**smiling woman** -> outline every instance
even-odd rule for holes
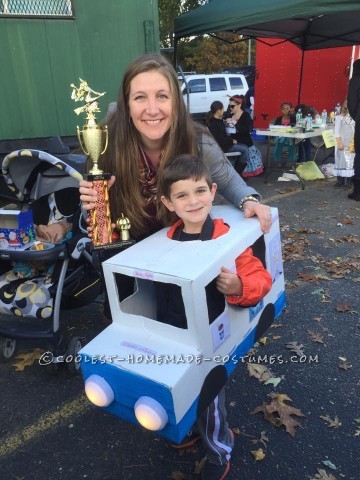
[[[136,239],[144,238],[163,226],[157,219],[157,207],[156,196],[158,175],[171,159],[180,154],[188,154],[199,155],[209,168],[213,180],[218,186],[218,191],[232,204],[243,207],[245,216],[258,216],[264,233],[269,231],[271,223],[268,207],[259,203],[260,196],[240,178],[225,157],[222,151],[205,127],[193,122],[185,106],[180,90],[176,73],[171,64],[161,55],[146,54],[135,59],[127,68],[120,89],[115,110],[108,118],[109,146],[99,163],[103,170],[114,174],[117,180],[113,178],[110,182],[110,208],[113,219],[119,218],[123,212],[130,220],[132,237]],[[96,195],[91,183],[82,181],[80,191],[84,210],[93,208]]]

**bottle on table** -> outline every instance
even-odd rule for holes
[[[299,108],[296,114],[296,125],[298,125],[299,126],[301,122],[302,118],[302,112],[300,108]]]
[[[335,113],[336,112],[332,111],[330,113],[329,120],[330,118],[330,123],[334,123],[335,121]]]
[[[312,129],[312,117],[310,113],[309,113],[306,118],[306,131],[311,131]]]
[[[327,112],[325,108],[322,112],[321,117],[322,122],[321,122],[324,127],[326,126],[327,122]]]

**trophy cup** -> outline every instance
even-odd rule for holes
[[[99,126],[96,120],[95,113],[100,112],[97,100],[106,93],[98,93],[91,89],[86,81],[80,79],[80,87],[70,84],[73,89],[71,97],[75,102],[80,101],[84,101],[85,105],[74,110],[77,115],[83,112],[86,112],[86,124],[80,129],[77,125],[77,133],[80,145],[84,153],[91,159],[93,166],[87,175],[84,175],[84,179],[93,182],[93,187],[97,192],[97,201],[94,208],[90,212],[90,224],[92,231],[91,235],[94,248],[101,247],[112,243],[112,236],[111,219],[109,203],[108,182],[111,176],[110,173],[105,173],[99,169],[98,164],[101,155],[106,151],[108,143],[108,133],[107,126]]]
[[[93,187],[97,192],[97,201],[94,208],[90,212],[90,225],[92,228],[91,236],[94,249],[109,250],[115,250],[120,251],[134,244],[136,242],[131,239],[129,234],[130,222],[123,214],[116,222],[116,226],[120,234],[120,241],[116,240],[113,243],[113,236],[111,224],[111,216],[109,202],[108,181],[111,177],[111,173],[104,173],[98,166],[98,162],[102,154],[106,151],[108,143],[108,131],[107,126],[99,126],[96,120],[95,113],[101,112],[97,101],[99,97],[103,96],[105,92],[101,93],[93,90],[89,87],[88,83],[80,78],[80,84],[78,88],[73,84],[69,85],[73,88],[71,97],[75,102],[84,101],[85,105],[74,110],[77,115],[83,112],[86,112],[86,123],[81,129],[77,126],[77,133],[80,145],[85,154],[91,159],[93,166],[87,175],[84,175],[84,179],[93,182]],[[106,253],[100,255],[104,261]]]

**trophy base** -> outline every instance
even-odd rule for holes
[[[103,262],[114,256],[124,250],[130,247],[136,243],[136,241],[132,239],[128,240],[122,240],[116,241],[112,243],[97,246],[91,245],[90,250],[92,257],[98,267],[100,267]]]

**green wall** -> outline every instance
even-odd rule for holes
[[[96,91],[106,91],[106,95],[100,100],[101,115],[105,115],[108,103],[116,99],[123,72],[129,62],[138,55],[147,52],[159,51],[158,0],[74,0],[75,19],[28,19],[0,17],[0,64],[1,68],[0,85],[0,140],[32,138],[55,136],[71,136],[76,134],[76,125],[84,124],[84,115],[78,118],[72,110],[79,106],[70,99],[71,91],[70,84],[75,83],[78,87],[80,77],[88,81],[89,85]]]

